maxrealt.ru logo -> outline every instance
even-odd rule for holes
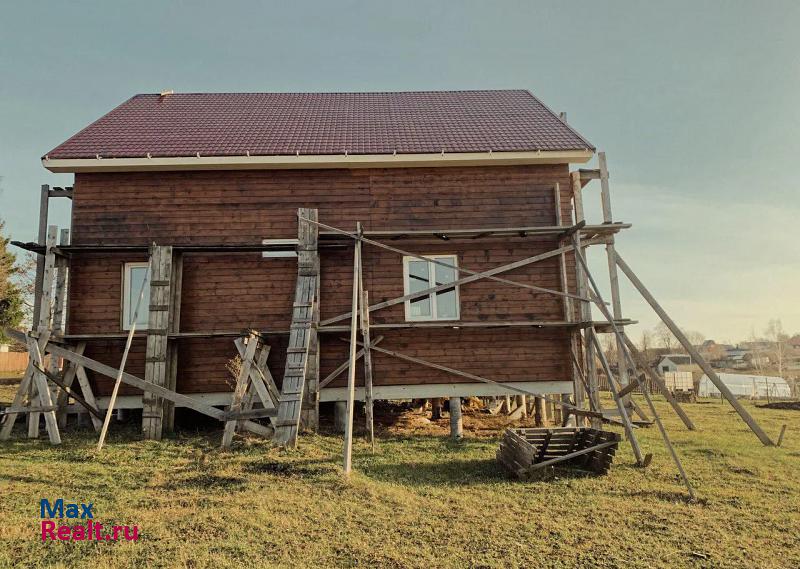
[[[41,530],[41,538],[43,542],[48,540],[69,541],[82,541],[86,540],[107,541],[115,541],[122,539],[129,541],[138,541],[138,526],[127,526],[115,525],[110,527],[111,533],[103,533],[103,524],[94,521],[94,503],[65,503],[63,499],[58,499],[51,503],[48,499],[41,499],[40,504]],[[85,525],[68,525],[64,523],[57,524],[54,519],[86,520]]]

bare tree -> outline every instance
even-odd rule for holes
[[[764,336],[771,345],[771,354],[774,358],[778,369],[778,375],[783,378],[784,370],[784,365],[788,348],[787,341],[789,337],[783,330],[781,319],[770,319],[764,332]]]
[[[656,343],[661,347],[671,352],[677,344],[677,341],[675,337],[669,329],[663,322],[659,322],[654,328],[653,333],[656,339]]]
[[[601,344],[603,348],[603,351],[606,356],[607,361],[611,364],[618,363],[617,358],[617,349],[616,340],[614,336],[610,334],[604,334],[601,338]]]
[[[694,347],[701,347],[706,338],[705,334],[701,332],[696,331],[692,330],[683,330],[684,334],[690,342]]]
[[[653,341],[651,332],[647,330],[643,330],[641,335],[640,346],[643,355],[648,363],[650,360],[650,351],[652,347]]]

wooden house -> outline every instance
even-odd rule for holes
[[[254,329],[269,347],[267,366],[279,387],[287,371],[287,352],[305,251],[319,264],[313,311],[315,332],[303,395],[306,423],[315,425],[320,402],[345,400],[347,376],[332,374],[347,358],[351,307],[355,233],[391,248],[363,246],[361,271],[371,308],[373,399],[397,399],[515,394],[510,385],[535,393],[582,397],[576,346],[589,319],[570,246],[578,239],[585,244],[604,243],[626,225],[612,222],[609,210],[603,225],[581,225],[580,188],[599,171],[570,172],[570,164],[589,161],[596,149],[527,90],[481,91],[381,93],[314,93],[147,94],[134,96],[45,155],[41,162],[49,171],[74,173],[70,238],[58,250],[70,260],[66,315],[58,339],[73,346],[84,343],[84,355],[117,368],[147,267],[151,268],[126,371],[214,405],[229,405],[233,383],[227,364],[238,354],[233,340]],[[117,407],[142,408],[142,392],[123,385]],[[101,408],[114,381],[89,372]],[[364,399],[364,369],[358,365],[356,399]],[[436,291],[393,304],[391,299],[438,287]],[[302,221],[312,216],[320,225]]]

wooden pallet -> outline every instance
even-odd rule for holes
[[[508,429],[505,433],[496,454],[497,461],[510,472],[522,480],[527,480],[556,465],[567,466],[604,475],[610,467],[622,436],[616,433],[589,428],[561,427],[563,428],[534,428]]]

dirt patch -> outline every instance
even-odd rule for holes
[[[449,415],[444,411],[442,419],[432,420],[430,410],[421,411],[416,410],[405,404],[376,403],[375,408],[376,429],[384,433],[397,436],[404,436],[413,434],[446,435],[450,433]],[[464,436],[485,437],[498,436],[508,427],[534,426],[532,417],[514,420],[509,419],[507,415],[502,414],[492,415],[478,404],[471,403],[462,410]]]
[[[800,401],[782,401],[778,402],[772,402],[767,404],[761,405],[756,405],[756,407],[761,408],[767,409],[788,410],[793,410],[800,411]]]

